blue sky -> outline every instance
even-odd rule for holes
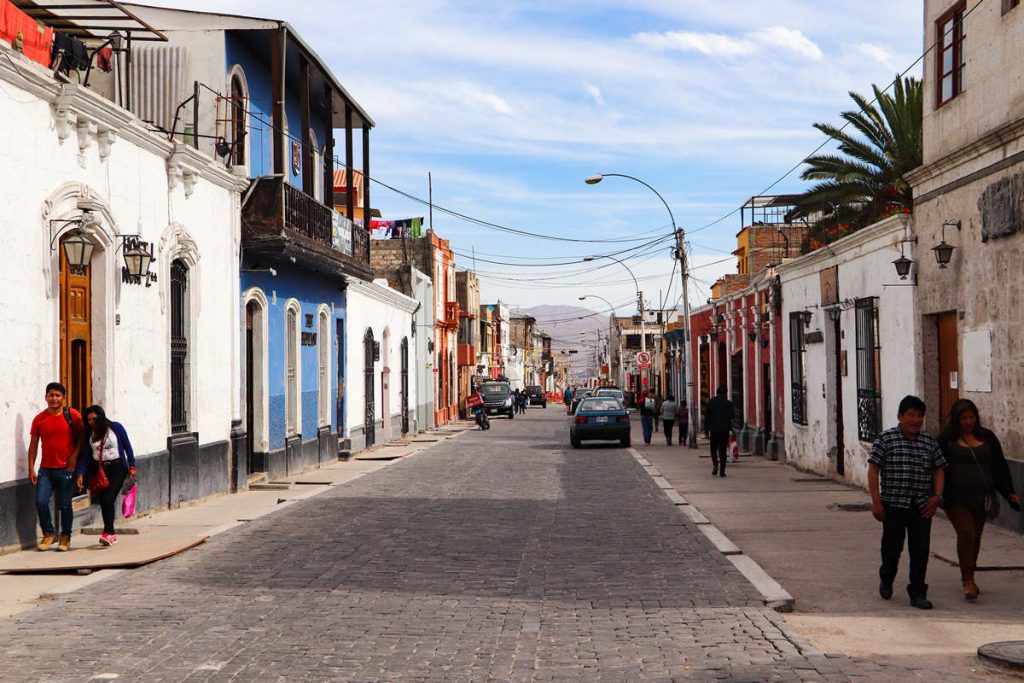
[[[615,239],[667,233],[668,214],[657,198],[641,185],[615,177],[590,187],[582,179],[600,171],[640,176],[666,196],[678,223],[690,231],[695,302],[707,297],[706,283],[734,269],[734,262],[717,263],[731,253],[740,224],[738,214],[709,229],[697,230],[763,190],[817,146],[821,139],[811,123],[838,120],[838,113],[851,105],[847,91],[869,92],[871,82],[889,82],[922,52],[923,3],[918,0],[773,0],[516,0],[500,1],[392,0],[280,3],[227,0],[165,2],[159,4],[286,19],[303,35],[378,124],[372,135],[372,175],[415,195],[427,197],[427,171],[433,173],[434,203],[491,222],[555,236],[582,239]],[[577,296],[594,293],[619,304],[636,298],[632,281],[621,267],[606,260],[598,271],[583,272],[597,264],[520,268],[477,261],[485,300],[498,299],[525,307],[544,303],[579,304]],[[435,213],[434,228],[460,252],[498,261],[556,263],[629,248],[639,243],[578,244],[511,236]],[[651,305],[678,300],[679,281],[666,246],[627,258]],[[378,186],[372,202],[389,218],[426,214],[425,209]],[[773,191],[799,191],[803,185],[795,173]],[[472,267],[472,259],[460,257],[459,267]]]

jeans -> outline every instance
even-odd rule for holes
[[[917,509],[894,507],[886,504],[881,545],[881,563],[879,574],[882,582],[890,586],[895,580],[904,543],[906,537],[910,566],[910,577],[907,591],[913,597],[926,597],[928,587],[925,582],[930,545],[931,518],[924,518]]]
[[[986,521],[986,513],[982,510],[973,510],[963,507],[954,505],[945,508],[946,515],[954,528],[957,538],[957,550],[962,580],[972,579],[973,580],[980,548],[982,534]]]
[[[688,423],[684,421],[680,421],[678,424],[678,444],[681,445],[687,440],[688,436]]]
[[[649,415],[641,415],[640,419],[644,442],[649,445],[651,441],[653,426],[653,416]]]
[[[710,439],[710,447],[714,473],[724,476],[728,457],[727,452],[729,443],[730,431],[713,431],[709,433]]]
[[[666,419],[663,418],[662,420],[664,428],[664,432],[666,439],[667,444],[670,445],[672,444],[673,429],[675,422],[674,420]]]
[[[56,495],[61,535],[71,536],[73,519],[72,502],[74,486],[74,474],[63,468],[40,468],[36,488],[36,502],[37,512],[41,529],[44,534],[54,535],[55,531],[50,506],[51,498]]]

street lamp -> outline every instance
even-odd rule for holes
[[[608,173],[592,175],[584,180],[588,185],[595,185],[599,183],[606,177],[620,177],[632,180],[646,187],[656,195],[668,211],[676,240],[676,257],[681,263],[682,294],[684,309],[683,331],[684,341],[682,360],[682,365],[686,374],[687,397],[690,414],[689,424],[694,427],[697,423],[696,414],[696,403],[694,393],[693,373],[687,362],[691,355],[687,347],[690,343],[690,312],[687,283],[688,277],[685,254],[685,231],[677,227],[672,211],[664,197],[653,187],[639,178],[624,174]],[[688,444],[691,448],[696,446],[696,428],[689,431]]]
[[[84,236],[80,230],[75,230],[69,238],[62,240],[62,245],[70,272],[79,275],[84,275],[91,260],[95,246]]]

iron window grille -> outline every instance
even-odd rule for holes
[[[880,347],[877,299],[873,297],[856,300],[857,382],[858,432],[860,441],[873,441],[881,430],[881,384]]]
[[[188,432],[188,385],[189,365],[188,352],[189,348],[187,314],[188,267],[182,260],[176,260],[171,263],[170,274],[170,285],[171,313],[170,327],[171,365],[170,369],[171,379],[171,433],[176,434]]]
[[[803,333],[804,327],[804,315],[802,311],[790,313],[789,321],[790,341],[790,357],[792,412],[792,423],[807,426],[806,406],[806,384],[805,363],[806,353]]]

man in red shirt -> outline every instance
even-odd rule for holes
[[[38,414],[31,423],[28,457],[29,480],[36,488],[36,506],[43,537],[37,548],[41,550],[48,550],[57,539],[50,508],[51,498],[56,494],[60,526],[59,551],[69,551],[73,519],[72,502],[74,487],[73,473],[77,463],[79,440],[83,430],[82,418],[78,411],[64,408],[66,389],[60,383],[52,382],[46,388],[47,409]],[[40,441],[42,445],[42,460],[37,476],[35,466]]]

